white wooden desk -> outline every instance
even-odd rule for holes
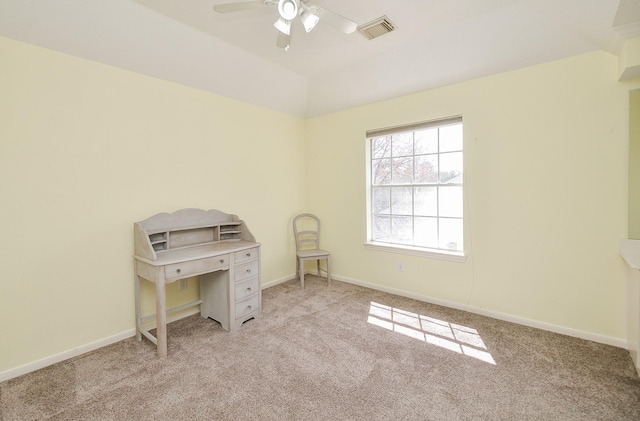
[[[157,356],[167,357],[166,315],[200,305],[201,315],[219,321],[224,329],[232,331],[240,327],[244,322],[261,314],[260,261],[260,247],[244,223],[235,216],[215,210],[185,209],[170,214],[163,213],[134,224],[136,323],[136,333],[138,341],[144,336],[157,345]],[[200,299],[172,309],[166,309],[166,284],[194,276],[200,276]],[[145,279],[155,284],[156,314],[142,318],[141,312],[140,279]],[[156,334],[155,338],[144,326],[144,322],[156,319]]]

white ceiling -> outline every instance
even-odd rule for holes
[[[294,26],[291,47],[288,52],[276,47],[277,30],[272,26],[278,15],[273,6],[230,14],[217,14],[212,9],[213,4],[228,3],[234,0],[0,0],[0,35],[81,57],[175,82],[290,114],[309,117],[436,87],[597,50],[615,51],[615,40],[622,33],[636,32],[640,21],[640,0],[315,0],[311,2],[349,18],[360,25],[385,15],[397,26],[396,31],[369,41],[357,32],[347,35],[321,23],[307,35],[299,25]]]

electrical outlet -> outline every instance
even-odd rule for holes
[[[397,270],[403,272],[404,270],[404,263],[402,261],[398,261],[397,264]]]
[[[180,279],[179,282],[179,290],[185,290],[187,287],[187,279]]]

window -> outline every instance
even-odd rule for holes
[[[463,129],[461,116],[442,120],[421,123],[400,127],[367,131],[368,157],[368,243],[374,245],[386,245],[421,251],[463,255]]]

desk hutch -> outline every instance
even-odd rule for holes
[[[217,210],[184,209],[171,213],[160,213],[140,222],[134,223],[136,326],[136,334],[138,341],[144,336],[157,345],[157,356],[167,357],[166,315],[199,305],[202,317],[211,318],[219,322],[225,330],[232,331],[239,328],[244,322],[261,314],[260,251],[260,247],[244,222],[235,215],[227,214]],[[200,276],[200,299],[172,309],[166,309],[166,284],[194,276]],[[143,318],[141,314],[140,279],[155,283],[156,313]],[[154,337],[143,325],[156,318],[156,336]]]

